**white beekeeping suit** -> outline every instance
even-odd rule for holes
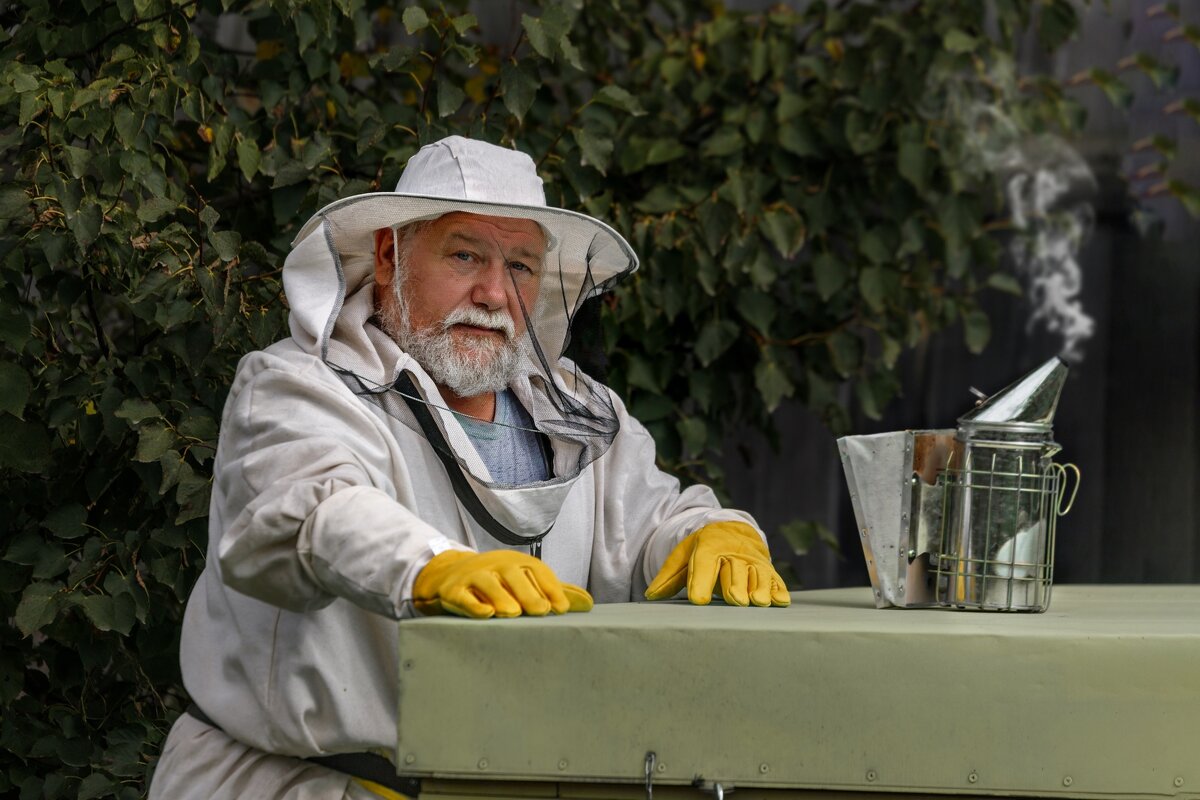
[[[654,441],[614,395],[561,357],[578,304],[636,269],[637,259],[621,235],[591,217],[548,207],[531,159],[522,153],[454,136],[423,148],[409,163],[395,193],[367,194],[339,201],[317,213],[302,229],[283,268],[291,337],[241,360],[224,410],[213,484],[208,563],[188,602],[181,644],[184,683],[208,721],[184,714],[171,732],[150,793],[153,798],[326,798],[374,796],[351,776],[301,759],[337,753],[391,753],[395,745],[398,664],[396,626],[411,615],[414,578],[436,553],[449,549],[529,549],[500,541],[489,531],[499,526],[522,542],[543,534],[540,557],[563,581],[586,587],[599,603],[638,600],[676,543],[708,523],[725,520],[754,524],[743,512],[721,509],[709,488],[681,488],[676,480],[656,469]],[[452,211],[535,220],[549,241],[538,303],[528,313],[529,348],[511,389],[551,445],[551,479],[527,486],[496,484],[427,372],[375,324],[373,232]],[[414,398],[436,426],[433,442],[414,415]]]

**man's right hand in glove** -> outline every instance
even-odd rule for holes
[[[482,553],[452,550],[437,554],[419,573],[414,584],[414,607],[423,614],[448,613],[475,618],[531,616],[591,610],[593,598],[582,588],[561,582],[547,565],[530,555],[515,551],[499,550]]]

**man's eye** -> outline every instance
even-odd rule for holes
[[[458,260],[465,262],[472,260],[472,254],[466,251],[458,251],[453,254],[452,257]]]
[[[514,270],[532,273],[532,268],[522,262],[517,261],[509,262],[509,268]]]

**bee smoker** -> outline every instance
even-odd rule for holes
[[[1052,458],[1062,448],[1053,441],[1052,421],[1067,373],[1067,365],[1056,357],[987,399],[959,419],[957,429],[906,431],[840,438],[838,444],[877,606],[966,608],[993,610],[1045,611],[1050,603],[1057,518],[1069,512],[1079,485],[1079,469],[1072,464],[1058,464]],[[1067,500],[1067,472],[1075,474],[1074,488]]]

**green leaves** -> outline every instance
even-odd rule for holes
[[[107,796],[116,786],[116,782],[103,773],[93,772],[85,777],[80,783],[78,791],[77,800],[91,800]]]
[[[19,365],[7,362],[0,361],[0,412],[6,412],[18,418],[23,418],[23,412],[32,388],[32,382],[27,372]]]
[[[803,555],[809,552],[815,544],[822,543],[836,551],[839,549],[836,536],[826,527],[818,522],[801,520],[793,520],[781,526],[779,532],[791,548],[794,555]]]
[[[804,244],[806,231],[803,220],[795,210],[785,205],[765,211],[759,223],[759,232],[786,258],[793,258]]]
[[[687,417],[682,419],[675,425],[686,453],[697,456],[703,455],[708,439],[708,427],[703,418],[697,417]]]
[[[425,10],[419,6],[414,6],[406,7],[402,15],[402,21],[407,32],[411,35],[419,32],[426,28],[429,24],[429,18]]]
[[[1038,35],[1039,43],[1047,50],[1054,50],[1062,46],[1079,29],[1080,23],[1077,11],[1072,0],[1047,0],[1041,4],[1038,29]]]
[[[1008,273],[997,272],[989,275],[986,283],[990,287],[1015,296],[1022,296],[1024,291],[1018,279],[1014,276]]]
[[[952,276],[958,277],[965,267],[959,259],[964,257],[970,243],[980,228],[979,212],[972,198],[960,195],[946,195],[938,201],[936,213],[940,232],[946,244],[947,256]]]
[[[736,306],[740,316],[764,336],[770,336],[772,323],[775,319],[777,314],[777,302],[770,294],[750,288],[745,288],[739,292]]]
[[[115,417],[127,420],[131,423],[136,424],[148,419],[157,419],[162,417],[162,413],[154,403],[140,398],[126,398],[114,412]]]
[[[594,97],[595,102],[611,106],[624,111],[634,116],[643,116],[646,112],[639,102],[629,91],[614,85],[605,85],[599,90]]]
[[[935,161],[935,156],[925,142],[922,126],[916,123],[912,123],[903,127],[898,135],[897,172],[919,192],[925,192],[928,187],[930,175]]]
[[[145,463],[155,462],[176,444],[176,437],[173,431],[161,424],[153,423],[140,426],[138,433],[138,440],[137,449],[133,459]]]
[[[965,342],[969,351],[974,354],[979,354],[984,350],[991,336],[991,329],[990,322],[986,314],[978,310],[965,311],[962,318]]]
[[[705,141],[701,148],[701,155],[706,158],[721,158],[740,151],[744,145],[744,141],[740,131],[730,128],[719,129],[715,134]]]
[[[67,156],[71,176],[77,179],[82,177],[88,173],[89,168],[91,161],[91,153],[86,149],[69,145],[65,145],[63,150]]]
[[[1102,90],[1105,95],[1115,108],[1124,110],[1129,108],[1133,100],[1133,92],[1126,83],[1112,73],[1103,69],[1095,68],[1088,71],[1088,75],[1092,83]]]
[[[943,36],[942,41],[942,45],[945,50],[952,53],[960,54],[973,52],[978,47],[978,40],[960,29],[954,28],[946,32]]]
[[[0,188],[0,220],[15,220],[29,213],[30,206],[30,199],[25,190],[18,186],[5,186]]]
[[[466,98],[465,92],[453,83],[443,82],[438,85],[437,94],[438,117],[448,117],[459,109]]]
[[[74,214],[68,216],[68,225],[73,234],[80,251],[86,251],[99,235],[103,219],[102,210],[94,200],[85,200]]]
[[[881,419],[885,406],[899,390],[899,381],[890,371],[875,371],[861,379],[855,385],[855,392],[858,398],[861,410],[866,417],[873,420]]]
[[[883,127],[882,120],[872,123],[867,114],[855,108],[846,117],[844,132],[845,138],[854,154],[863,155],[876,151],[883,144],[885,132]]]
[[[1167,185],[1168,192],[1179,201],[1193,218],[1200,218],[1200,190],[1194,187],[1177,180],[1168,180]]]
[[[501,70],[501,85],[503,92],[503,102],[506,108],[518,121],[522,121],[534,102],[539,84],[536,78],[527,71],[516,65],[506,63]]]
[[[136,215],[139,221],[146,223],[152,223],[156,221],[178,209],[179,203],[167,197],[150,197],[144,199],[137,207]]]
[[[572,135],[580,149],[581,155],[580,161],[583,165],[592,167],[602,174],[606,174],[607,167],[614,148],[614,142],[604,134],[592,129],[581,127],[572,131]]]
[[[100,631],[114,631],[127,636],[136,621],[136,607],[132,597],[127,594],[112,596],[100,594],[81,597],[74,601],[82,609],[89,621]]]
[[[241,137],[237,143],[236,150],[238,161],[238,165],[246,181],[251,183],[259,170],[261,162],[261,154],[258,146],[254,139],[247,137]]]
[[[583,69],[579,53],[569,38],[569,33],[579,9],[575,4],[563,2],[548,5],[541,17],[522,15],[521,22],[529,42],[538,55],[548,60],[561,60],[577,69]]]
[[[701,328],[695,344],[695,352],[702,366],[706,367],[710,365],[728,349],[738,337],[739,329],[737,325],[729,320],[710,320]]]
[[[216,251],[219,258],[223,261],[231,261],[236,257],[241,243],[241,235],[235,231],[226,230],[220,231],[215,230],[210,232],[208,237],[211,244]]]
[[[767,413],[774,412],[785,398],[790,397],[794,394],[795,388],[782,366],[769,352],[764,352],[755,367],[754,374],[754,384],[760,395]]]
[[[884,310],[888,295],[885,283],[885,270],[879,266],[873,266],[862,269],[859,276],[859,289],[862,296],[872,311],[879,312]]]
[[[828,301],[847,282],[850,273],[848,267],[841,262],[831,253],[821,253],[814,258],[812,264],[815,286],[821,300]]]
[[[28,636],[52,622],[59,611],[61,588],[58,584],[43,582],[36,582],[28,585],[22,593],[14,615],[14,621],[21,633]]]
[[[542,19],[523,14],[521,22],[530,43],[536,52],[544,58],[552,59],[558,49],[558,43],[557,38],[565,34],[565,30],[556,31],[546,24]]]
[[[52,508],[41,523],[43,528],[47,529],[60,539],[74,539],[85,534],[87,530],[85,526],[87,512],[82,506],[73,503]]]
[[[837,330],[830,335],[827,340],[827,345],[831,361],[838,374],[845,378],[850,377],[859,368],[864,354],[862,340],[854,334],[845,330]]]

